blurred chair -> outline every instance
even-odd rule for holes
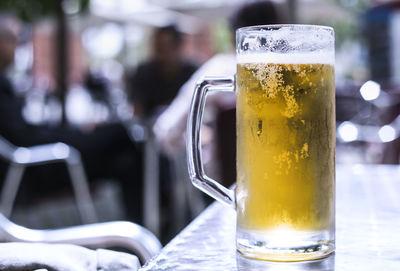
[[[160,189],[160,174],[159,153],[159,149],[153,133],[152,134],[151,128],[153,124],[153,120],[152,119],[145,121],[143,128],[144,128],[146,137],[144,143],[144,162],[143,166],[144,178],[143,217],[144,225],[153,231],[157,236],[161,236],[161,213],[160,204],[161,200]]]
[[[144,226],[160,237],[162,235],[161,196],[162,185],[160,182],[160,159],[161,149],[155,136],[153,128],[156,115],[155,116],[139,121],[130,124],[130,134],[133,141],[143,143],[144,147],[143,158],[143,178],[144,182],[143,193],[143,220]],[[169,169],[168,176],[162,176],[170,179],[171,190],[169,197],[172,208],[171,212],[168,216],[171,221],[173,221],[174,231],[180,230],[187,224],[188,218],[184,216],[191,215],[190,220],[201,212],[206,206],[201,194],[192,185],[190,181],[186,165],[186,159],[185,152],[178,153],[173,156],[168,156]]]
[[[62,162],[66,163],[67,168],[69,172],[72,185],[74,192],[78,210],[83,223],[92,223],[97,221],[97,217],[93,202],[91,197],[87,180],[81,159],[80,153],[74,148],[63,143],[46,144],[30,147],[16,147],[0,135],[0,156],[10,163],[5,178],[0,197],[0,210],[5,217],[10,217],[16,196],[26,167],[31,166],[53,163]]]
[[[126,249],[137,256],[143,264],[160,251],[161,245],[158,239],[148,230],[132,222],[120,221],[98,223],[50,230],[33,230],[16,224],[7,219],[4,215],[0,213],[0,241],[12,242],[57,243],[71,244],[83,246],[91,248],[119,248]]]

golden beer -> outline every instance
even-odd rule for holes
[[[334,228],[334,192],[335,112],[334,69],[331,64],[281,64],[280,63],[238,63],[237,70],[237,176],[236,198],[238,217],[237,216],[238,229],[263,233],[271,231],[321,231]]]

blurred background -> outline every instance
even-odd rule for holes
[[[142,144],[147,140],[149,117],[138,114],[140,105],[135,109],[135,95],[131,96],[130,88],[131,76],[137,71],[140,64],[152,57],[154,53],[152,42],[154,30],[174,24],[181,34],[182,45],[180,57],[191,63],[194,70],[216,54],[234,51],[228,20],[230,15],[244,0],[18,0],[0,0],[0,17],[12,16],[20,20],[15,26],[19,32],[13,66],[7,70],[16,94],[24,99],[23,116],[32,125],[75,126],[88,129],[99,124],[118,121],[129,123],[133,140]],[[336,42],[337,156],[337,163],[381,163],[398,164],[400,156],[400,49],[400,1],[380,0],[274,0],[286,22],[293,23],[328,25],[335,28]],[[123,218],[125,214],[120,209],[118,189],[110,182],[95,198],[96,206],[103,211],[99,219],[108,220]],[[29,225],[38,226],[49,225],[31,218],[26,219],[30,210],[25,209],[14,217]],[[161,157],[156,161],[162,175],[171,174]],[[191,214],[181,225],[170,231],[166,236],[171,236],[191,219]],[[211,129],[204,140],[211,142],[218,136]],[[222,176],[223,170],[210,167],[211,175]],[[159,205],[168,204],[162,196]],[[167,106],[176,93],[167,101],[161,104]],[[211,117],[209,122],[217,121]]]

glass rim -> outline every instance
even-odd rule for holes
[[[331,32],[333,35],[334,31],[333,27],[321,25],[303,24],[272,24],[270,25],[260,25],[248,26],[239,28],[236,30],[237,34],[241,34],[244,32],[259,31],[263,31],[261,30],[267,31],[278,30],[284,28],[284,29],[301,30],[322,30]]]

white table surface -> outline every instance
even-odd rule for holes
[[[163,249],[160,254],[147,263],[141,270],[172,270],[176,271],[205,270],[219,271],[238,270],[274,270],[295,271],[306,270],[353,271],[357,270],[368,271],[400,271],[400,166],[378,165],[338,165],[336,171],[336,252],[331,256],[322,260],[305,262],[285,263],[251,260],[242,257],[235,251],[235,211],[217,202],[213,204],[202,213],[167,245]]]

